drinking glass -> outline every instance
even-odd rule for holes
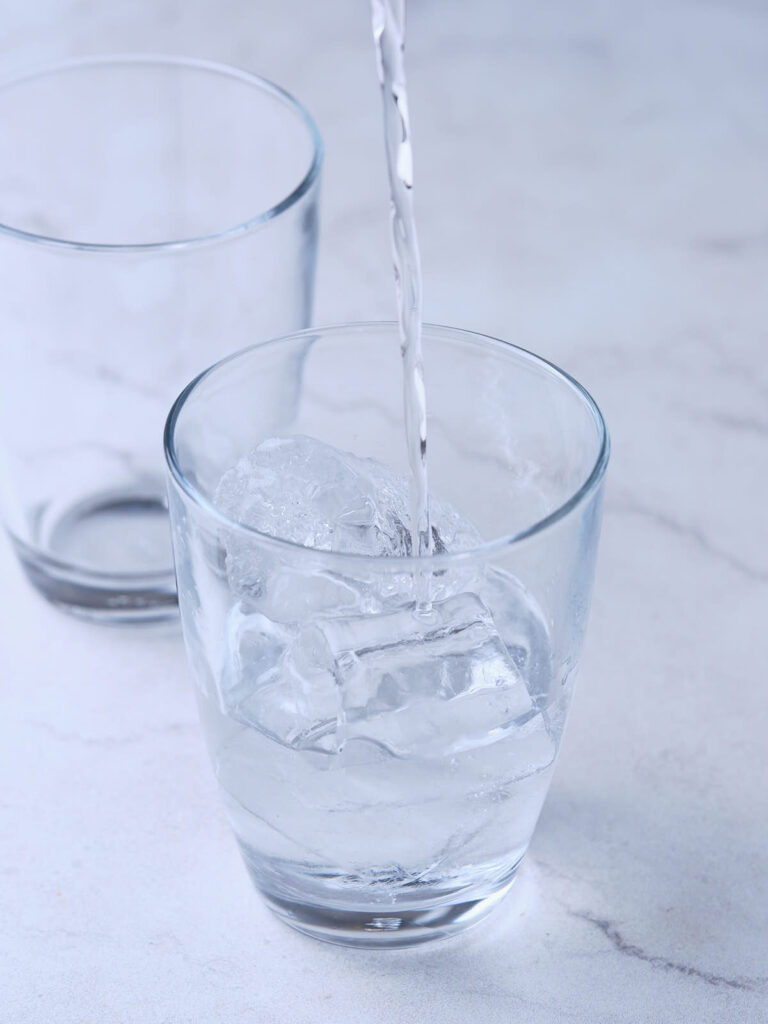
[[[316,248],[321,141],[310,115],[282,89],[250,73],[200,60],[147,56],[119,56],[79,60],[8,82],[0,90],[0,298],[4,369],[0,385],[0,500],[3,521],[29,579],[54,604],[94,619],[121,621],[164,618],[177,613],[160,439],[169,403],[198,368],[254,341],[309,326]]]
[[[183,631],[213,765],[247,869],[270,908],[297,929],[332,942],[371,947],[407,945],[453,933],[481,919],[509,889],[528,846],[548,788],[570,701],[590,604],[608,447],[606,428],[595,402],[578,383],[546,361],[511,344],[465,331],[427,325],[422,336],[428,403],[428,454],[434,555],[411,558],[403,516],[408,504],[398,331],[394,324],[367,324],[312,330],[249,348],[215,365],[186,387],[172,408],[165,432],[171,519]]]

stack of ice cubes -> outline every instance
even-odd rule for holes
[[[307,436],[267,439],[222,476],[214,502],[228,516],[265,537],[229,530],[223,538],[228,584],[237,599],[229,614],[218,697],[222,711],[290,748],[338,755],[354,740],[364,740],[391,757],[438,759],[490,744],[516,730],[521,735],[548,732],[538,698],[550,675],[547,629],[532,600],[513,575],[475,563],[429,573],[425,602],[422,583],[401,563],[369,565],[362,556],[401,559],[410,554],[408,481],[374,460],[358,458]],[[457,552],[483,543],[478,531],[444,501],[429,499],[435,552]],[[312,558],[304,548],[340,553],[337,559]],[[555,753],[550,740],[536,746],[549,761]]]

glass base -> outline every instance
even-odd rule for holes
[[[96,621],[118,623],[153,622],[176,618],[178,613],[167,507],[164,493],[159,488],[134,491],[126,489],[99,493],[65,506],[49,505],[36,516],[35,547],[12,536],[19,559],[31,583],[52,603],[63,610]]]
[[[314,938],[337,945],[361,948],[400,948],[418,945],[458,934],[482,921],[505,896],[513,882],[513,877],[501,888],[489,896],[430,908],[390,910],[379,907],[365,912],[335,909],[301,903],[265,893],[261,894],[272,911],[293,928]]]

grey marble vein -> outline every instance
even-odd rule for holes
[[[641,517],[666,530],[689,540],[701,551],[710,557],[716,559],[736,572],[758,583],[768,583],[768,570],[748,563],[738,556],[716,544],[699,528],[685,523],[666,512],[651,507],[633,498],[625,497],[611,500],[606,511],[610,514]]]
[[[627,941],[615,923],[597,916],[588,911],[578,911],[570,910],[568,915],[590,923],[604,935],[618,953],[637,959],[653,967],[700,980],[713,986],[752,992],[768,992],[768,977],[755,978],[741,977],[728,977],[709,972],[688,964],[676,962],[648,952],[637,945]]]
[[[51,723],[42,721],[28,720],[24,724],[36,730],[42,730],[53,739],[61,742],[110,749],[138,744],[156,736],[188,736],[197,734],[196,723],[169,723],[161,725],[149,726],[144,730],[128,733],[124,735],[88,735],[72,730],[62,729]]]
[[[85,353],[63,351],[52,354],[51,360],[81,377],[90,379],[127,390],[143,397],[169,404],[173,396],[168,394],[167,390],[153,386],[144,379],[138,380],[122,372],[113,365],[96,363],[91,356]]]
[[[757,417],[742,414],[713,411],[686,410],[687,414],[701,421],[736,433],[753,435],[762,438],[768,438],[768,422]]]
[[[768,230],[757,233],[740,235],[703,237],[696,240],[695,248],[721,256],[736,256],[756,252],[761,253],[768,252]]]

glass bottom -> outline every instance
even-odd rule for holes
[[[12,535],[17,554],[29,580],[50,602],[65,611],[95,621],[118,623],[153,622],[176,618],[178,613],[167,504],[163,491],[159,488],[125,489],[101,492],[65,506],[49,505],[36,516],[35,547]]]
[[[484,919],[506,895],[514,881],[514,877],[489,896],[429,908],[385,910],[382,906],[366,911],[336,909],[304,903],[263,892],[261,894],[272,911],[293,928],[312,937],[332,944],[361,948],[403,948],[453,936],[472,927]]]

